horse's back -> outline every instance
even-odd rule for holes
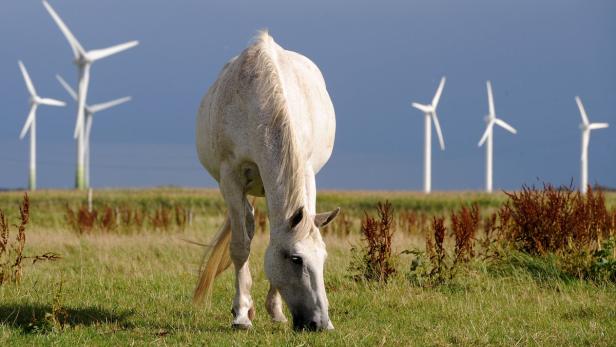
[[[310,150],[306,159],[310,161],[316,174],[329,159],[332,152],[335,138],[335,115],[333,105],[327,91],[324,79],[318,67],[308,58],[298,53],[291,51],[284,51],[288,62],[282,68],[287,94],[294,93],[293,97],[289,94],[288,101],[290,111],[289,115],[294,118],[296,133],[299,142],[302,147]]]
[[[262,131],[275,115],[264,113],[258,101],[263,91],[256,88],[253,62],[251,56],[255,50],[254,44],[226,64],[215,83],[209,89],[201,104],[197,119],[196,139],[198,152],[200,161],[215,179],[219,180],[220,164],[225,161],[234,161],[239,164],[246,161],[256,161],[256,153],[262,147],[267,145]],[[272,40],[268,49],[274,50],[273,54],[288,110],[287,116],[291,118],[292,127],[299,145],[304,149],[305,158],[317,173],[328,159],[333,147],[335,128],[334,110],[321,73],[314,63],[301,54],[285,50]]]

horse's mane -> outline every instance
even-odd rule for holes
[[[275,148],[279,150],[280,171],[277,178],[277,182],[285,191],[285,199],[282,203],[287,219],[300,207],[304,205],[305,172],[302,166],[303,153],[297,141],[289,111],[284,86],[284,80],[280,75],[277,61],[282,48],[277,45],[266,30],[262,30],[257,34],[251,46],[246,49],[246,56],[244,66],[250,76],[254,78],[252,82],[256,88],[260,112],[271,115],[271,119],[265,130],[266,139],[275,144]],[[294,235],[294,238],[300,238],[304,235]],[[297,228],[302,231],[307,228]],[[305,222],[310,218],[304,218]]]

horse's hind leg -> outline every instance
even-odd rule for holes
[[[220,188],[223,196],[228,206],[231,224],[232,233],[230,247],[230,253],[235,269],[235,285],[236,293],[234,298],[232,311],[233,315],[233,327],[243,329],[251,328],[251,320],[254,316],[254,304],[250,294],[252,282],[248,261],[251,241],[254,234],[254,212],[252,207],[247,200],[243,190],[242,180],[236,176],[232,170],[225,170],[221,170]]]

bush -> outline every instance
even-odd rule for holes
[[[533,187],[524,186],[520,192],[507,193],[509,199],[501,208],[501,214],[510,216],[511,221],[503,225],[506,239],[513,243],[514,248],[535,255],[540,255],[551,252],[587,251],[592,252],[598,249],[602,239],[608,238],[613,231],[611,217],[608,212],[602,192],[589,189],[585,195],[573,190],[570,186],[557,188],[545,183],[543,189]]]
[[[586,194],[573,190],[571,186],[557,188],[545,183],[542,189],[526,186],[518,193],[507,193],[509,199],[498,212],[500,225],[495,227],[489,222],[490,230],[497,230],[510,249],[536,256],[554,258],[559,271],[576,278],[597,281],[616,281],[616,256],[614,249],[616,225],[614,221],[615,210],[610,213],[607,208],[602,191],[590,188]]]

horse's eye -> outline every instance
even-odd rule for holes
[[[302,265],[303,263],[303,259],[301,257],[297,256],[291,256],[290,258],[293,263],[298,265]]]

